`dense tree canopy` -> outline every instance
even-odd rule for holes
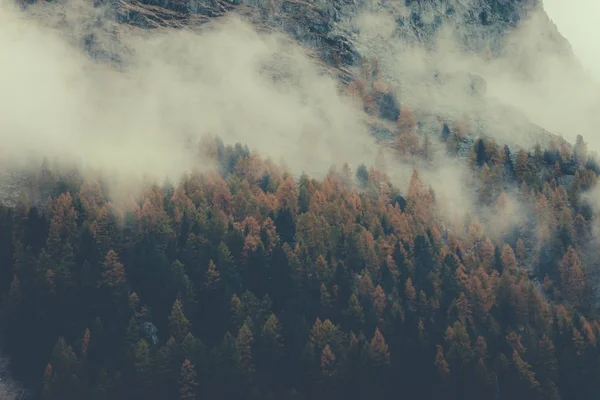
[[[478,205],[487,212],[468,217],[466,222],[449,221],[440,213],[435,194],[414,170],[408,188],[397,189],[377,168],[360,166],[354,179],[347,166],[317,181],[305,175],[297,178],[242,148],[217,145],[213,156],[220,165],[218,172],[188,174],[177,185],[149,186],[138,199],[113,201],[105,194],[103,182],[51,171],[34,195],[22,197],[15,207],[0,209],[0,253],[1,327],[16,377],[29,388],[36,399],[283,399],[396,397],[455,399],[590,399],[600,388],[600,327],[590,278],[593,264],[588,253],[594,217],[580,195],[595,185],[597,175],[582,138],[571,152],[550,149],[539,157],[522,148],[513,162],[509,151],[484,137],[473,144],[471,168],[479,188]],[[399,114],[402,135],[413,135],[412,113],[406,109]],[[421,149],[413,152],[410,136],[399,139],[400,153],[428,157]],[[459,140],[464,123],[457,128],[444,125],[442,140]],[[522,218],[507,226],[514,201],[522,206]],[[576,163],[572,186],[563,186],[561,176]]]

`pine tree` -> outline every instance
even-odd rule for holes
[[[575,306],[580,306],[583,304],[585,287],[585,276],[583,272],[581,263],[577,254],[573,247],[570,246],[561,261],[559,266],[562,291],[563,296]]]
[[[322,351],[320,364],[321,366],[321,373],[323,376],[330,377],[334,374],[334,366],[336,358],[329,345],[326,345]]]
[[[171,279],[173,287],[173,295],[180,296],[182,301],[186,306],[194,304],[196,301],[196,296],[192,281],[187,274],[184,265],[178,260],[176,260],[172,263],[170,271]]]
[[[106,287],[115,298],[125,295],[127,291],[127,280],[124,265],[119,262],[119,258],[116,252],[110,249],[106,254],[100,282],[98,282],[98,287]]]
[[[262,333],[262,337],[269,350],[270,353],[281,356],[283,353],[283,347],[282,328],[275,314],[271,313],[271,314],[265,323],[263,327]]]
[[[527,151],[523,149],[520,149],[517,155],[514,169],[515,173],[515,177],[519,183],[527,179],[531,168],[529,160],[529,155]]]
[[[84,360],[87,356],[90,342],[91,334],[89,328],[86,328],[81,343],[81,351],[80,349],[81,356]]]
[[[349,298],[347,308],[344,313],[347,315],[353,325],[357,326],[361,326],[364,322],[364,312],[362,307],[359,302],[358,297],[353,292]]]
[[[90,229],[95,240],[97,251],[101,254],[105,254],[117,243],[115,243],[118,238],[118,225],[114,214],[110,209],[109,204],[105,204],[100,210],[96,219],[91,225]]]
[[[184,338],[188,333],[190,328],[190,324],[183,311],[183,307],[181,301],[178,299],[176,299],[172,307],[171,313],[169,317],[169,321],[170,333],[176,340],[180,340]]]
[[[520,378],[530,389],[535,390],[539,390],[539,383],[535,378],[535,373],[531,370],[531,366],[523,360],[517,350],[513,350],[512,356],[512,360],[515,367],[516,368]]]
[[[445,335],[445,340],[448,345],[448,357],[453,366],[455,362],[467,365],[473,359],[474,353],[468,333],[465,326],[459,321],[455,321],[453,325],[447,328]]]
[[[372,304],[375,311],[380,321],[383,317],[383,313],[386,307],[386,297],[385,293],[379,284],[375,289],[373,296],[373,300]]]
[[[207,271],[205,277],[206,282],[205,284],[206,288],[210,291],[215,291],[218,287],[220,283],[220,274],[212,259],[209,262]]]
[[[187,359],[185,359],[181,366],[179,385],[179,400],[195,400],[197,391],[198,384],[196,375],[195,366]]]
[[[374,366],[390,366],[390,356],[388,347],[383,336],[378,328],[376,328],[374,335],[370,343],[369,352],[370,358]]]
[[[332,342],[337,332],[337,327],[328,319],[322,322],[319,318],[317,318],[311,330],[310,337],[311,341],[319,348],[322,349],[328,344]]]
[[[332,308],[332,303],[331,296],[324,283],[321,283],[320,290],[320,305],[322,310],[326,313]]]
[[[53,392],[55,385],[55,378],[52,366],[49,362],[46,366],[44,373],[43,385],[42,392],[41,396],[42,400],[49,400],[53,398]]]
[[[51,385],[48,389],[48,392],[52,393],[52,397],[64,399],[77,399],[82,388],[81,383],[81,365],[76,355],[71,346],[67,344],[63,337],[59,337],[52,351],[52,358],[49,364],[50,368],[50,373],[47,368],[46,372],[51,375]]]
[[[503,248],[501,255],[502,266],[504,271],[511,273],[515,272],[517,268],[517,262],[515,257],[514,252],[510,245],[506,244]]]
[[[449,365],[446,361],[444,355],[442,346],[438,345],[437,346],[436,345],[437,351],[434,364],[437,368],[442,380],[446,380],[449,378],[450,374],[450,370]]]
[[[150,387],[151,383],[152,361],[150,354],[150,350],[148,342],[144,339],[141,339],[137,344],[134,355],[134,368],[136,380],[138,385],[137,389],[143,393]]]
[[[254,366],[252,356],[252,348],[254,340],[253,335],[247,323],[244,323],[240,329],[236,341],[238,350],[240,358],[240,365],[242,370],[249,380],[254,371],[255,367]]]
[[[413,308],[414,306],[414,302],[416,298],[416,292],[411,279],[412,278],[408,277],[405,283],[405,287],[404,291],[406,300],[409,306],[409,307]]]
[[[555,348],[553,343],[545,333],[542,338],[538,342],[538,356],[535,369],[538,373],[543,395],[545,399],[558,400],[560,397],[555,383],[558,377],[558,365],[555,353]]]
[[[461,292],[458,298],[454,300],[449,310],[449,314],[451,311],[458,319],[461,323],[465,325],[468,323],[473,324],[472,313],[472,307],[469,301],[463,292]]]
[[[588,150],[587,145],[583,139],[582,135],[577,135],[576,142],[573,150],[574,162],[584,165],[588,162]]]
[[[86,214],[86,218],[90,221],[94,221],[97,217],[101,209],[105,202],[101,187],[98,181],[85,179],[80,189],[79,196],[78,196],[82,204]]]

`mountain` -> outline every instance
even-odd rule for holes
[[[458,114],[469,113],[474,126],[480,125],[473,135],[487,134],[505,140],[513,146],[531,146],[538,142],[547,143],[554,126],[544,126],[544,121],[531,121],[531,113],[513,105],[511,99],[496,99],[496,93],[486,89],[486,80],[494,80],[500,75],[498,70],[512,82],[530,85],[545,78],[539,67],[548,60],[560,64],[562,69],[554,75],[564,75],[563,70],[576,77],[583,74],[569,44],[546,15],[541,1],[496,0],[446,1],[382,1],[378,2],[356,1],[248,1],[231,3],[226,1],[120,1],[110,3],[120,23],[147,29],[157,29],[165,27],[195,29],[233,14],[240,15],[260,30],[283,32],[312,54],[345,85],[358,76],[361,60],[376,58],[382,79],[393,86],[393,95],[410,105],[415,102],[426,103],[426,107],[419,106],[420,110],[455,119]],[[402,69],[399,57],[406,57],[410,66],[413,58],[427,66],[417,70]],[[453,107],[457,90],[469,95]],[[484,60],[488,65],[482,67],[481,63],[464,63],[472,59]],[[425,91],[434,92],[435,99],[422,97]],[[93,49],[93,38],[85,43]],[[446,54],[448,45],[452,47],[452,54]],[[400,42],[403,50],[389,51],[398,47]],[[381,125],[373,131],[381,132]],[[384,137],[394,136],[388,132]]]
[[[64,1],[14,4],[0,1],[0,110],[0,190],[5,195],[0,208],[0,399],[12,400],[315,399],[588,400],[600,393],[599,161],[582,135],[596,125],[585,109],[593,108],[596,88],[538,1],[494,0],[351,1],[253,0],[232,3],[224,1]]]
[[[59,29],[68,30],[95,61],[126,69],[132,51],[124,41],[132,32],[137,35],[153,30],[173,29],[199,31],[209,29],[234,15],[250,22],[259,32],[281,32],[303,49],[325,73],[336,77],[343,92],[353,80],[368,88],[367,93],[361,93],[363,103],[372,96],[380,110],[376,112],[371,107],[364,119],[377,140],[392,145],[397,132],[394,123],[402,105],[420,114],[419,121],[438,121],[421,126],[421,134],[438,135],[444,123],[466,118],[470,126],[469,137],[490,136],[516,150],[520,146],[531,147],[537,143],[546,144],[557,133],[556,125],[539,118],[539,97],[529,98],[517,92],[537,93],[544,98],[556,97],[543,95],[548,81],[564,75],[563,69],[573,76],[579,75],[577,62],[568,43],[548,18],[540,1],[408,1],[404,2],[328,1],[247,1],[243,2],[211,1],[106,1],[94,3],[95,11],[71,21],[64,17]],[[373,86],[375,79],[384,83],[386,93],[375,93]],[[364,76],[365,70],[374,61],[378,75]],[[556,60],[561,67],[550,69],[548,65]],[[544,68],[553,71],[553,76],[544,76]]]

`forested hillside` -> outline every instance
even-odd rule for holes
[[[395,1],[305,0],[186,0],[22,1],[0,0],[0,46],[7,61],[0,64],[0,367],[0,400],[201,400],[323,399],[590,400],[600,393],[599,165],[591,142],[598,123],[597,92],[538,0],[415,0]]]
[[[414,170],[408,187],[394,188],[384,173],[374,167],[333,169],[323,180],[296,177],[238,144],[232,148],[215,139],[204,153],[218,165],[215,171],[190,173],[175,184],[148,185],[141,196],[111,201],[105,190],[107,181],[56,171],[44,164],[14,208],[1,208],[0,257],[1,319],[5,352],[11,357],[14,376],[29,389],[32,398],[53,399],[363,399],[367,398],[496,399],[591,399],[599,388],[599,325],[587,252],[594,240],[594,210],[581,198],[597,181],[598,166],[587,154],[585,143],[546,150],[519,151],[515,160],[491,139],[476,140],[469,160],[474,179],[481,187],[478,204],[495,210],[486,219],[468,218],[464,223],[450,222],[436,203],[436,194]],[[510,200],[529,208],[514,225],[494,223],[508,218]],[[577,169],[571,187],[556,184],[567,167]],[[447,127],[441,134],[446,139],[458,134]]]

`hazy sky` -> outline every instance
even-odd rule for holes
[[[598,23],[600,20],[600,1],[596,0],[544,0],[545,9],[560,31],[570,42],[574,50],[586,69],[593,74],[596,79],[600,79],[600,27]]]

